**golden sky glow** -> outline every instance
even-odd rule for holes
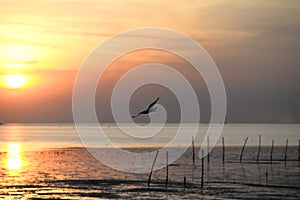
[[[300,118],[299,114],[295,113],[292,108],[283,108],[279,105],[292,106],[291,99],[300,100],[294,91],[299,91],[299,73],[300,1],[288,0],[284,2],[280,0],[267,1],[255,0],[251,1],[229,0],[218,0],[214,1],[204,0],[195,1],[173,0],[159,1],[147,0],[143,1],[137,0],[124,1],[120,0],[103,1],[93,0],[86,1],[82,0],[31,0],[25,1],[1,0],[0,12],[0,103],[3,107],[0,117],[0,121],[63,121],[72,122],[71,108],[72,88],[76,74],[81,64],[91,51],[102,42],[120,32],[141,27],[160,27],[176,30],[191,37],[200,43],[212,57],[222,73],[229,96],[234,109],[231,113],[245,113],[258,112],[246,118],[260,118],[274,120]],[[128,63],[133,63],[144,58],[132,56]],[[261,104],[254,105],[253,96],[260,99]],[[268,110],[270,100],[279,100]],[[249,111],[245,111],[243,105],[244,101],[248,102]],[[111,79],[115,78],[116,74],[110,73]],[[285,111],[272,112],[281,108]],[[115,68],[123,67],[123,62]],[[234,119],[242,119],[239,114]],[[133,39],[139,42],[139,37]],[[154,58],[159,54],[153,53]],[[27,116],[28,111],[33,115]],[[130,42],[130,38],[123,45]],[[279,99],[277,95],[286,100]],[[267,93],[261,91],[272,91]]]
[[[3,64],[1,64],[5,67],[10,68],[14,68],[25,67],[29,64],[27,63],[33,62],[36,60],[36,56],[38,56],[38,52],[35,51],[33,47],[26,45],[17,45],[14,44],[10,45],[6,45],[2,46],[1,51],[1,55]]]

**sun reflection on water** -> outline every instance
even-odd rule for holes
[[[6,159],[7,168],[10,170],[17,170],[21,169],[23,163],[22,159],[21,150],[21,145],[18,143],[10,143],[9,145],[8,143],[7,160]]]

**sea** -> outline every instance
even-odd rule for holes
[[[176,134],[179,124],[166,124],[160,133],[149,138],[142,136],[137,139],[131,139],[116,124],[102,124],[101,127],[107,138],[100,142],[93,131],[94,125],[86,125],[78,134],[78,127],[74,124],[41,124],[5,124],[0,126],[0,199],[300,199],[300,124],[225,124],[222,131],[215,144],[204,144],[203,139],[208,129],[209,124],[200,124],[194,136],[190,137],[191,133],[181,134],[178,141],[189,141],[183,144],[176,142],[164,149]],[[202,148],[209,148],[210,153],[204,157],[199,156]],[[89,143],[84,142],[82,138],[90,138]],[[119,154],[120,150],[129,154]],[[128,130],[136,129],[129,126]],[[143,158],[139,155],[148,155]]]

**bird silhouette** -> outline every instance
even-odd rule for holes
[[[146,110],[141,111],[141,112],[134,116],[131,117],[134,118],[139,116],[143,114],[149,114],[150,112],[154,112],[157,108],[156,109],[155,105],[158,101],[159,100],[159,96],[155,101],[150,104]]]

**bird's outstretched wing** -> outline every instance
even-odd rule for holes
[[[145,111],[141,111],[141,112],[134,116],[131,117],[134,118],[142,114],[147,114],[147,110],[143,110]]]
[[[159,98],[159,96],[155,101],[150,104],[147,109],[149,111],[151,108],[152,107],[158,102]]]

